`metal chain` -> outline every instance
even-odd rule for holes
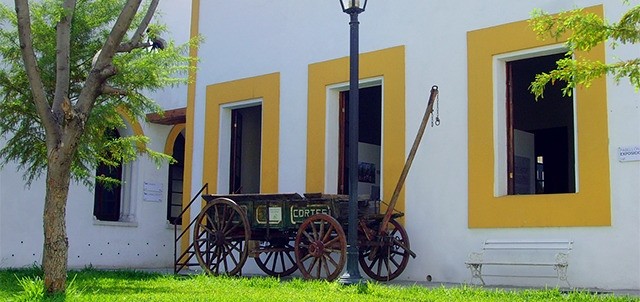
[[[435,122],[434,121],[434,117],[432,114],[431,119],[431,127],[438,126],[439,126],[441,122],[439,116],[439,93],[436,97],[436,102],[435,100],[436,105],[436,109]]]

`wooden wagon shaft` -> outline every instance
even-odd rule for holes
[[[427,107],[425,112],[419,129],[402,171],[390,201],[382,222],[380,225],[379,234],[382,235],[386,233],[387,227],[400,194],[403,187],[409,171],[424,133],[436,99],[438,95],[438,87],[434,85],[431,89]]]

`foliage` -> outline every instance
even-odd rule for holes
[[[541,39],[552,38],[557,40],[563,37],[567,37],[566,46],[568,50],[566,57],[557,62],[557,68],[547,73],[538,74],[530,89],[537,97],[543,96],[545,86],[549,83],[553,84],[557,81],[567,82],[567,86],[563,90],[564,95],[571,95],[573,89],[578,85],[588,87],[594,79],[610,74],[617,81],[627,78],[636,89],[640,89],[640,58],[634,58],[620,59],[616,62],[610,63],[589,60],[581,58],[575,58],[574,54],[578,51],[588,51],[601,43],[610,40],[612,49],[620,45],[637,44],[640,40],[640,5],[636,5],[627,11],[618,22],[610,23],[595,13],[586,13],[582,8],[552,15],[540,10],[535,10],[530,21],[530,26]]]
[[[84,128],[84,134],[81,138],[72,165],[72,179],[90,186],[93,182],[96,166],[101,163],[111,166],[132,161],[141,153],[145,153],[157,163],[170,157],[144,147],[149,138],[139,135],[124,136],[114,141],[104,135],[106,130],[131,128],[126,119],[133,121],[143,120],[147,112],[160,112],[160,107],[143,93],[155,91],[166,86],[186,83],[190,59],[187,55],[190,44],[178,45],[170,41],[164,49],[137,48],[129,52],[117,53],[113,60],[118,73],[108,80],[108,84],[124,92],[99,95]],[[9,162],[16,162],[28,186],[42,174],[47,164],[47,153],[45,131],[40,118],[37,114],[20,52],[15,11],[4,4],[0,5],[0,85],[0,135],[8,140],[0,151],[1,168]],[[70,56],[71,66],[70,85],[68,97],[71,104],[75,104],[86,79],[92,68],[92,60],[105,41],[124,4],[125,0],[79,0],[73,16],[71,34],[72,50]],[[56,25],[63,13],[59,0],[44,0],[30,3],[33,40],[39,68],[50,106],[53,99],[56,83]],[[166,33],[166,28],[160,24],[155,24],[151,27],[156,34]],[[198,43],[196,38],[189,43]]]
[[[67,300],[78,301],[324,301],[372,301],[552,301],[640,301],[638,298],[583,292],[563,292],[557,289],[541,290],[519,290],[487,289],[465,286],[445,287],[441,286],[431,287],[416,285],[401,286],[369,282],[354,286],[343,286],[335,282],[317,281],[305,281],[297,278],[285,280],[269,277],[234,278],[221,276],[215,277],[203,275],[179,276],[131,271],[101,271],[93,269],[68,272],[75,280],[66,295]],[[0,280],[9,280],[8,289],[0,286],[0,300],[21,301],[30,294],[31,288],[28,284],[24,289],[17,284],[24,282],[38,282],[39,274],[33,271],[26,273],[14,270],[6,271],[0,270]],[[57,301],[55,297],[47,297],[46,301]],[[15,274],[20,274],[21,278],[16,278]]]

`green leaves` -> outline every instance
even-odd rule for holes
[[[156,163],[168,162],[172,158],[144,147],[149,139],[142,135],[132,135],[121,138],[116,144],[103,135],[109,129],[130,129],[122,133],[134,134],[131,123],[144,120],[148,112],[161,112],[160,106],[143,94],[168,86],[188,83],[187,75],[193,58],[188,57],[189,45],[200,42],[197,38],[184,45],[177,45],[169,40],[164,50],[136,49],[130,52],[116,54],[112,60],[118,74],[108,79],[106,85],[121,93],[103,94],[97,97],[87,121],[84,125],[84,133],[77,142],[77,150],[73,157],[72,179],[90,186],[94,181],[96,167],[100,162],[105,163],[105,158],[100,155],[108,150],[124,163],[133,161],[141,154],[145,154]],[[0,117],[0,134],[6,141],[0,150],[0,168],[10,162],[16,162],[28,185],[42,174],[47,164],[46,134],[40,118],[36,112],[33,98],[23,64],[18,38],[15,10],[0,3]],[[67,96],[72,107],[76,104],[92,67],[92,59],[102,47],[124,6],[125,0],[78,0],[72,19],[71,38],[69,92]],[[56,82],[56,25],[59,19],[70,12],[62,10],[61,0],[30,1],[32,37],[38,66],[45,89],[47,100],[52,105]],[[166,27],[157,22],[151,26],[153,34],[167,38]],[[128,33],[132,35],[146,11],[146,7],[140,9]],[[59,121],[63,133],[66,121]]]
[[[557,68],[551,72],[537,75],[535,81],[531,84],[530,89],[537,98],[543,96],[544,88],[547,84],[553,84],[557,81],[563,81],[568,84],[563,90],[564,95],[571,95],[573,89],[578,85],[589,87],[593,80],[606,75],[612,75],[617,82],[626,77],[636,89],[640,89],[640,67],[638,58],[623,60],[613,63],[608,63],[576,58],[576,51],[589,51],[596,46],[609,40],[613,49],[620,44],[637,44],[640,40],[640,4],[627,11],[617,23],[609,24],[601,17],[593,13],[587,13],[580,9],[560,13],[556,15],[551,15],[540,10],[534,10],[530,22],[531,27],[541,39],[552,38],[558,40],[566,36],[567,58],[557,61]]]

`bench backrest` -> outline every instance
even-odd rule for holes
[[[568,254],[572,250],[573,241],[569,240],[486,240],[483,245],[481,258],[484,263],[527,263],[534,264],[538,263],[547,265],[551,263],[566,263]]]
[[[563,251],[567,253],[572,249],[573,241],[569,240],[486,240],[483,245],[483,250],[540,250]]]

